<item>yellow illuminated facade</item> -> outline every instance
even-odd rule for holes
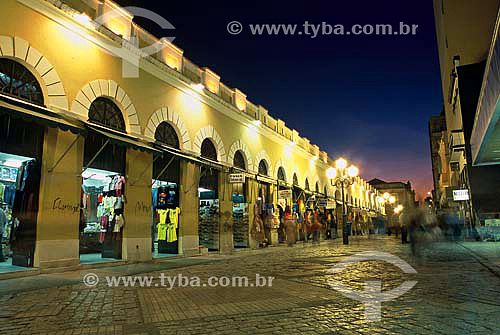
[[[120,7],[110,1],[70,1],[81,6],[56,6],[60,2],[41,0],[3,0],[0,6],[0,57],[12,59],[28,68],[38,80],[42,89],[46,108],[68,119],[88,121],[90,107],[94,100],[103,97],[111,99],[122,111],[127,135],[142,143],[155,142],[155,132],[160,123],[166,122],[174,128],[178,138],[180,152],[195,157],[200,156],[204,139],[210,139],[217,151],[217,163],[221,166],[219,199],[221,217],[232,209],[231,194],[228,179],[236,152],[242,153],[247,165],[249,222],[253,221],[253,209],[258,193],[257,176],[259,163],[264,160],[268,168],[268,179],[274,181],[278,180],[278,170],[283,169],[286,185],[293,185],[294,176],[303,190],[307,179],[312,193],[319,189],[317,195],[339,200],[339,192],[330,182],[326,171],[336,164],[327,154],[280,120],[273,118],[265,107],[252,103],[242,91],[224,86],[219,75],[207,68],[200,68],[183,56],[183,51],[168,41],[161,41],[166,46],[161,50],[140,60],[139,78],[123,78],[122,59],[112,54],[112,48],[121,47],[120,39],[140,38],[139,46],[149,45],[153,37],[132,22],[132,15],[122,10],[123,15],[104,24],[106,28],[96,28],[85,16],[94,20],[98,15]],[[78,211],[61,209],[79,206],[81,198],[84,138],[74,133],[56,128],[46,127],[44,138],[34,266],[39,268],[70,267],[78,266],[78,228],[80,216]],[[122,259],[130,262],[151,260],[151,189],[153,153],[128,147],[126,151],[125,225],[123,229]],[[180,160],[180,195],[179,254],[195,255],[200,253],[198,238],[198,194],[193,186],[200,177],[200,167],[192,162]],[[378,200],[381,195],[358,176],[356,182],[346,193],[346,202],[362,210],[380,214],[384,208]],[[220,252],[231,252],[233,248],[231,231],[221,230]],[[277,204],[277,184],[271,183],[272,203]],[[68,207],[54,207],[55,199],[62,199]],[[122,52],[134,53],[134,45],[130,45]]]

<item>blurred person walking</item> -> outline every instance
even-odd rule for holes
[[[286,235],[286,240],[287,246],[292,247],[296,242],[297,228],[296,224],[296,220],[294,216],[291,211],[290,206],[286,206],[286,208],[284,214],[284,224]]]
[[[318,210],[314,211],[313,218],[311,225],[312,241],[313,244],[320,244],[320,236],[321,228],[320,217],[318,211],[316,211]]]

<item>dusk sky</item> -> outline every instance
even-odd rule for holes
[[[146,1],[118,0],[120,4],[147,8],[161,15],[175,26],[175,30],[163,30],[148,20],[135,20],[149,31],[160,37],[175,37],[174,43],[184,50],[184,55],[196,64],[210,68],[221,76],[221,81],[230,87],[235,87],[246,93],[249,100],[268,109],[272,116],[284,120],[289,128],[295,129],[334,158],[342,156],[358,165],[364,179],[369,180],[375,177],[388,181],[411,181],[418,193],[423,194],[432,189],[432,177],[427,122],[431,115],[439,114],[443,107],[432,4],[431,0],[410,2],[397,0],[371,1],[304,1],[298,2],[262,1],[244,2]],[[305,21],[316,24],[342,24],[348,27],[355,24],[392,24],[399,27],[399,22],[418,25],[417,35],[404,36],[321,36],[251,35],[248,24],[270,23],[303,25]],[[243,24],[243,32],[237,36],[227,33],[227,24],[235,19]]]

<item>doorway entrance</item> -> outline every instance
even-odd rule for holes
[[[179,203],[180,199],[179,195],[180,185],[180,160],[174,154],[164,151],[161,157],[156,157],[153,164],[152,199],[153,216],[152,223],[152,249],[153,257],[160,257],[171,256],[179,254],[179,221],[180,207]],[[155,132],[155,140],[160,144],[174,149],[179,150],[179,140],[174,128],[169,123],[165,121],[159,124]]]
[[[202,165],[200,168],[200,177],[198,189],[199,201],[199,245],[208,248],[209,251],[218,251],[220,243],[220,233],[219,229],[220,221],[219,186],[219,171],[215,168],[209,165]],[[207,138],[202,142],[201,151],[201,156],[211,161],[217,162],[217,154],[215,146],[211,140]]]
[[[110,261],[122,258],[122,230],[125,223],[123,213],[125,200],[124,195],[125,186],[126,154],[126,148],[123,143],[113,141],[100,132],[90,131],[85,140],[82,180],[82,201],[79,231],[79,243],[80,263],[92,263]],[[125,133],[125,123],[121,112],[114,102],[106,98],[97,98],[91,105],[89,112],[89,120],[96,124],[109,128],[113,131]]]

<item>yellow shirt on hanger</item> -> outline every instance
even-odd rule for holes
[[[168,225],[159,223],[157,226],[158,234],[158,238],[159,242],[161,239],[162,241],[167,240],[167,226]]]
[[[160,209],[156,210],[158,211],[160,222],[160,224],[166,224],[167,214],[168,214],[168,210]]]
[[[175,208],[177,209],[172,209],[168,210],[169,214],[170,223],[167,226],[167,242],[173,242],[177,241],[177,237],[176,230],[178,226],[178,216],[180,212],[180,208]]]

